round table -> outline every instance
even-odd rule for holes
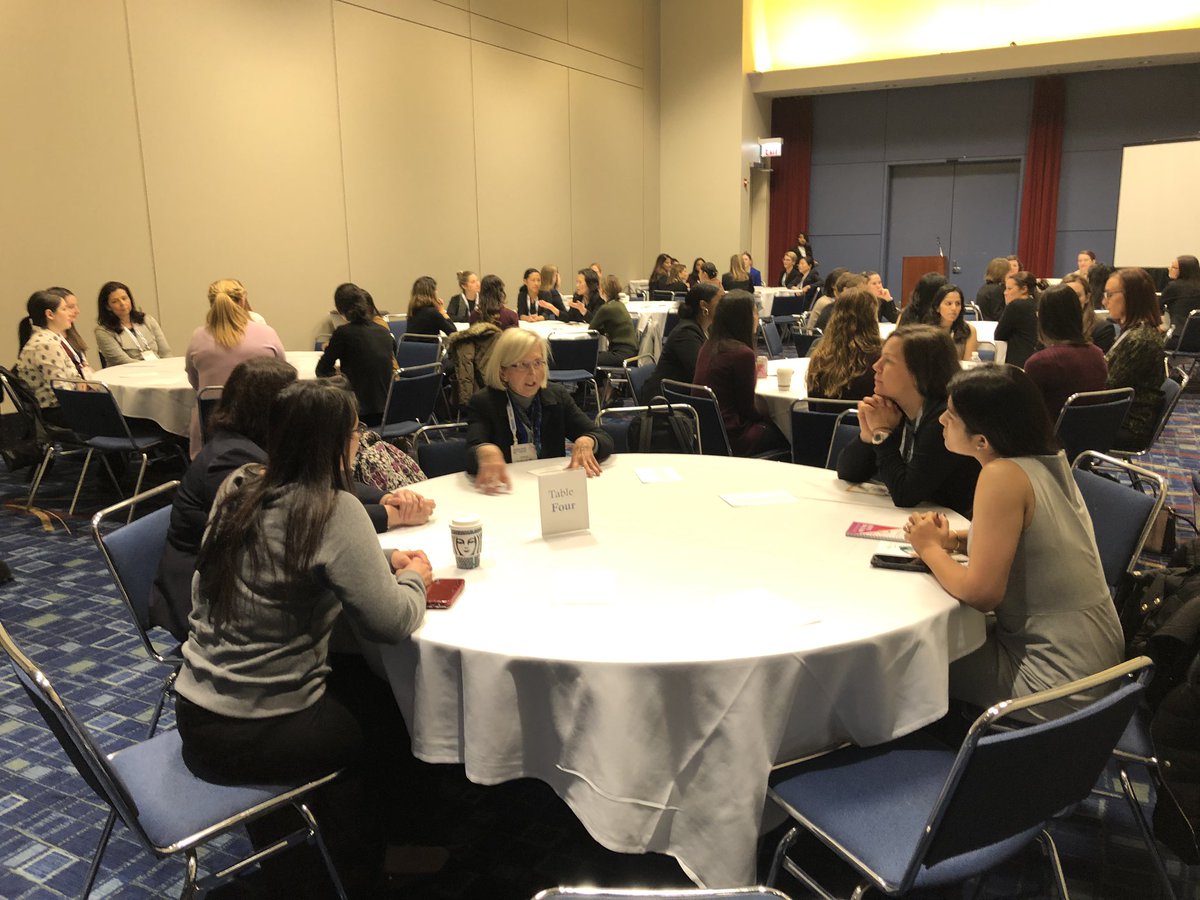
[[[124,416],[152,420],[169,433],[188,436],[192,411],[196,404],[196,390],[190,385],[184,368],[185,360],[182,355],[168,358],[138,362],[104,368],[95,374],[94,379],[108,386]],[[315,379],[315,366],[322,354],[314,351],[288,351],[287,359],[297,370],[299,379]]]
[[[696,456],[626,454],[608,460],[602,477],[589,481],[590,531],[542,538],[536,471],[561,469],[565,462],[541,460],[512,465],[512,493],[485,497],[461,473],[420,484],[417,490],[438,502],[434,521],[380,536],[382,546],[426,549],[437,577],[464,577],[467,586],[454,609],[430,613],[413,640],[378,649],[420,758],[433,763],[463,763],[471,780],[485,784],[536,776],[556,789],[599,843],[619,852],[670,852],[701,885],[728,886],[754,882],[755,844],[771,765],[846,740],[872,745],[937,720],[947,708],[948,663],[983,642],[983,617],[946,595],[929,575],[872,569],[868,564],[877,542],[844,537],[853,520],[900,525],[907,516],[886,498],[852,492],[827,471],[759,460]],[[468,512],[481,515],[484,529],[482,566],[466,572],[454,569],[447,523]]]

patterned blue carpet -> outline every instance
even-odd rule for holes
[[[90,478],[77,515],[50,532],[32,515],[9,509],[0,514],[0,558],[12,568],[16,581],[0,588],[0,616],[22,649],[46,670],[62,694],[107,751],[143,736],[163,673],[145,657],[86,528],[86,516],[114,498],[100,477]],[[444,815],[430,823],[431,832],[451,850],[451,861],[439,874],[410,881],[403,897],[519,899],[559,883],[685,885],[687,879],[667,857],[627,857],[598,848],[562,803],[542,784],[527,781],[487,788],[468,784],[458,767],[427,767]],[[4,666],[0,684],[0,899],[37,900],[78,896],[106,811],[73,769]],[[1132,830],[1122,800],[1100,801],[1054,829],[1073,895],[1086,898],[1158,897],[1158,887],[1145,850]],[[92,896],[126,898],[177,896],[183,869],[178,859],[156,863],[117,826]],[[1170,476],[1172,504],[1192,516],[1191,473],[1200,469],[1200,397],[1186,396],[1148,466]],[[981,882],[947,896],[1038,897],[1054,894],[1044,861],[1035,849]],[[61,460],[39,499],[41,507],[64,512],[79,464]],[[248,847],[243,835],[233,835],[202,856],[202,868],[210,870]],[[1178,896],[1200,898],[1200,878],[1168,856]],[[22,473],[0,473],[0,499],[7,503],[23,500],[26,488]],[[277,896],[252,877],[221,896]],[[150,475],[153,484],[178,475],[166,466]],[[806,892],[794,883],[782,886],[799,898]],[[169,706],[160,727],[173,727]]]

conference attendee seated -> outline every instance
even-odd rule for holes
[[[1116,328],[1109,318],[1097,316],[1095,306],[1092,300],[1090,283],[1088,279],[1075,274],[1070,274],[1063,279],[1061,283],[1071,287],[1076,295],[1082,311],[1083,334],[1106,354],[1116,340]]]
[[[706,341],[698,354],[694,383],[713,389],[734,455],[748,457],[768,454],[772,451],[785,449],[789,446],[786,438],[770,418],[755,406],[756,373],[756,342],[758,327],[757,305],[753,295],[745,291],[736,290],[726,293],[720,300]]]
[[[947,279],[939,273],[930,272],[923,275],[915,286],[910,296],[908,305],[903,309],[898,318],[898,325],[907,325],[924,324],[928,322],[933,304],[933,298],[941,287],[947,283]]]
[[[648,279],[648,288],[651,293],[664,290],[670,281],[671,266],[675,261],[669,254],[660,253],[657,257],[653,268]]]
[[[610,274],[601,278],[601,294],[603,302],[593,315],[590,324],[592,329],[608,340],[608,348],[598,353],[598,366],[620,367],[625,360],[637,356],[638,348],[637,330],[625,304],[619,300],[622,292],[620,280],[616,275]]]
[[[859,400],[874,394],[874,365],[879,358],[882,344],[877,319],[877,297],[865,287],[849,288],[832,307],[833,311],[823,336],[812,349],[806,374],[807,395],[812,400],[826,399]],[[820,408],[819,404],[810,402],[810,408]]]
[[[391,331],[372,320],[365,292],[354,284],[343,284],[336,290],[334,299],[337,311],[348,321],[333,332],[316,366],[316,373],[320,378],[335,375],[335,365],[340,364],[341,372],[348,380],[358,400],[360,420],[371,427],[380,424],[395,366],[394,345]]]
[[[756,287],[762,286],[762,281],[761,272],[754,267],[752,257],[749,251],[743,251],[742,254],[743,263],[750,277],[753,286]]]
[[[565,313],[565,303],[560,290],[561,282],[558,266],[547,264],[540,269],[541,283],[539,296],[550,303],[555,309],[556,316],[561,319]]]
[[[776,283],[782,287],[797,290],[804,277],[797,267],[798,258],[794,250],[787,250],[782,256],[782,269]]]
[[[701,268],[707,261],[702,257],[697,257],[694,261],[692,269],[687,278],[686,282],[689,289],[700,283]]]
[[[406,334],[435,336],[439,334],[452,335],[456,329],[447,312],[443,300],[438,296],[436,280],[429,276],[420,276],[413,282],[407,314]]]
[[[706,261],[700,266],[700,272],[699,283],[712,284],[721,288],[721,280],[717,266],[714,263]],[[720,290],[724,291],[723,286]]]
[[[836,295],[836,285],[841,276],[848,272],[846,268],[838,267],[829,272],[825,278],[819,295],[810,308],[810,322],[815,324],[828,305],[832,303]]]
[[[553,303],[541,296],[541,271],[537,268],[527,268],[523,275],[523,282],[518,291],[517,302],[517,314],[520,320],[530,322],[536,322],[558,318],[560,311]]]
[[[1004,362],[1022,368],[1029,356],[1035,351],[1038,342],[1037,321],[1037,286],[1035,277],[1029,272],[1021,271],[1005,277],[1005,308],[995,330],[995,340],[1008,342]]]
[[[383,859],[386,821],[405,793],[403,762],[410,748],[390,687],[368,670],[360,655],[330,650],[335,623],[340,618],[357,638],[391,645],[405,639],[422,624],[431,568],[421,551],[381,551],[367,512],[348,488],[349,461],[356,455],[358,421],[353,394],[328,380],[299,381],[283,389],[270,406],[266,464],[239,467],[222,485],[198,556],[189,631],[177,684],[176,720],[186,764],[197,773],[233,784],[313,779],[341,769],[340,777],[313,795],[313,810],[350,897],[375,897],[384,890]],[[260,847],[268,822],[250,832],[253,844]]]
[[[1051,422],[1055,422],[1066,401],[1073,393],[1104,390],[1107,379],[1107,367],[1103,351],[1087,338],[1083,329],[1083,316],[1078,296],[1072,286],[1061,284],[1048,289],[1040,295],[1037,314],[1040,339],[1045,348],[1034,353],[1026,362],[1024,370],[1042,394]]]
[[[899,312],[890,292],[882,283],[881,275],[877,272],[869,270],[862,273],[867,280],[867,287],[876,296],[878,303],[878,320],[896,323],[899,317]]]
[[[987,366],[959,373],[949,384],[949,403],[941,415],[946,447],[980,470],[969,531],[951,531],[943,515],[915,512],[906,526],[910,543],[944,589],[963,603],[988,614],[986,643],[970,654],[950,664],[949,696],[977,707],[1055,687],[1111,667],[1124,657],[1124,638],[1103,574],[1090,518],[1063,452],[1059,449],[1038,389],[1026,375],[1012,366]],[[1036,708],[1033,718],[1058,716],[1091,698],[1074,697]],[[968,554],[965,567],[950,556],[955,552]]]
[[[66,333],[73,323],[77,310],[72,310],[63,297],[48,291],[37,291],[27,301],[27,309],[30,337],[22,347],[15,368],[15,374],[32,390],[44,418],[53,425],[68,427],[52,388],[53,380],[86,380],[92,378],[92,371],[85,360],[66,339]]]
[[[491,494],[512,485],[507,464],[530,460],[564,457],[566,440],[573,441],[568,468],[583,468],[589,477],[601,475],[600,463],[615,449],[611,437],[580,410],[564,387],[548,381],[549,348],[545,339],[531,330],[511,329],[504,331],[493,346],[484,369],[487,386],[472,397],[467,408],[467,474],[474,476],[477,489]]]
[[[866,277],[857,273],[845,271],[837,279],[833,286],[834,297],[833,302],[825,305],[819,314],[813,313],[813,326],[823,332],[827,328],[837,303],[846,291],[856,288],[867,287],[868,282]]]
[[[985,320],[998,322],[1003,312],[1005,304],[1004,300],[1005,278],[1009,273],[1009,261],[1005,258],[993,258],[989,263],[985,272],[985,282],[977,291],[975,302],[980,311],[980,316]]]
[[[599,277],[593,269],[588,268],[579,270],[576,275],[575,292],[571,299],[566,302],[564,321],[578,323],[591,323],[593,317],[604,302],[599,290]]]
[[[955,344],[960,360],[969,360],[976,351],[978,340],[974,326],[964,319],[963,295],[957,285],[947,283],[939,288],[932,301],[926,324],[930,324],[947,330]]]
[[[686,275],[686,266],[682,263],[676,261],[672,262],[668,281],[663,290],[669,291],[674,294],[682,295],[687,293],[688,285]]]
[[[1169,282],[1164,289],[1160,299],[1169,316],[1170,328],[1166,342],[1167,349],[1173,349],[1178,347],[1185,323],[1190,312],[1200,308],[1200,263],[1194,255],[1181,255],[1173,260],[1168,269]],[[1194,338],[1200,339],[1200,328],[1193,324]]]
[[[735,290],[740,290],[752,293],[754,286],[743,254],[732,254],[730,262],[730,270],[722,276],[722,286],[727,293]]]
[[[1077,255],[1077,269],[1070,273],[1086,278],[1091,267],[1097,263],[1097,259],[1094,250],[1088,249],[1080,251]]]
[[[506,295],[504,282],[497,275],[485,275],[481,283],[479,298],[476,309],[469,318],[472,326],[481,322],[495,325],[501,329],[515,328],[519,326],[519,319],[515,311],[505,305]]]
[[[71,290],[60,286],[46,288],[47,292],[63,299],[72,318],[72,322],[64,335],[67,342],[76,352],[85,365],[89,364],[87,357],[89,346],[83,338],[76,325],[79,310],[77,298]],[[21,320],[21,326],[19,330],[19,350],[27,342],[31,334],[31,327],[27,318]]]
[[[1121,328],[1120,336],[1106,356],[1108,368],[1107,388],[1133,387],[1134,395],[1131,407],[1113,445],[1118,449],[1140,449],[1145,447],[1153,436],[1160,415],[1163,398],[1162,385],[1165,378],[1164,341],[1160,327],[1160,310],[1152,279],[1143,268],[1122,268],[1113,273],[1106,282],[1103,299],[1111,317]]]
[[[188,468],[174,497],[170,525],[152,596],[149,619],[181,640],[186,639],[192,603],[192,578],[201,541],[218,489],[230,473],[248,463],[266,463],[270,407],[280,392],[298,378],[293,365],[273,357],[256,357],[238,365],[231,373],[221,397],[209,420],[210,438]],[[403,525],[416,525],[426,523],[436,504],[409,489],[387,493],[354,480],[350,487],[365,507],[376,533]]]
[[[475,308],[480,287],[480,282],[478,276],[470,270],[464,270],[456,273],[456,278],[461,292],[450,299],[447,311],[451,321],[464,323],[468,322]]]
[[[718,284],[702,283],[689,290],[678,309],[680,320],[667,337],[654,370],[643,388],[643,403],[660,394],[663,379],[694,383],[696,363],[700,350],[705,341],[720,299],[724,293]]]
[[[172,353],[160,326],[152,316],[138,309],[128,286],[111,280],[101,287],[98,298],[98,325],[94,331],[98,349],[105,367],[140,361],[169,357]]]
[[[946,408],[947,384],[960,369],[956,350],[948,332],[928,325],[899,326],[883,344],[881,356],[874,366],[874,393],[858,404],[859,438],[842,450],[837,463],[838,478],[858,484],[876,478],[886,486],[895,505],[904,508],[931,501],[969,517],[979,468],[975,460],[953,454],[944,444],[941,417]]]

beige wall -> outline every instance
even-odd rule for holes
[[[14,360],[17,309],[34,289],[64,283],[82,298],[81,328],[91,341],[97,287],[110,277],[129,282],[140,305],[158,317],[178,353],[204,316],[206,284],[219,277],[238,277],[289,348],[308,348],[339,281],[355,280],[371,290],[380,306],[401,311],[414,277],[432,273],[446,298],[456,291],[453,272],[466,267],[504,277],[513,299],[524,267],[554,262],[567,274],[595,260],[625,278],[642,276],[659,244],[658,0],[177,0],[8,0],[0,6],[0,29],[10,44],[0,64],[0,164],[8,183],[0,265],[11,296],[12,324],[0,338],[0,360]]]

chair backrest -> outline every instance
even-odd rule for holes
[[[395,354],[400,368],[409,368],[431,364],[439,361],[442,356],[442,339],[440,335],[419,335],[404,333],[397,340]]]
[[[613,407],[600,410],[596,419],[597,424],[613,438],[616,453],[641,452],[686,452],[678,448],[678,439],[688,433],[660,432],[652,428],[651,434],[646,437],[648,444],[644,451],[641,446],[633,446],[629,441],[630,427],[633,421],[649,412],[659,413],[664,419],[671,414],[687,416],[693,453],[702,453],[701,429],[699,415],[693,406],[686,404],[658,404],[624,407]],[[655,435],[659,436],[661,443],[655,447]],[[639,444],[643,435],[638,434]],[[656,401],[665,397],[655,397]],[[673,429],[678,426],[666,426]]]
[[[804,294],[775,294],[772,305],[772,316],[799,316],[806,310]]]
[[[979,341],[977,345],[976,351],[981,361],[986,362],[991,362],[995,361],[996,355],[996,346],[994,342],[988,341]]]
[[[792,460],[795,464],[811,466],[820,468],[826,465],[830,455],[830,447],[841,410],[828,411],[811,409],[806,406],[804,399],[793,402],[791,410]]]
[[[433,363],[428,365],[398,369],[393,375],[385,404],[385,409],[380,428],[402,422],[413,422],[426,423],[432,417],[442,382],[442,371],[440,363]]]
[[[172,508],[169,504],[105,534],[102,526],[135,506],[160,495],[173,492],[180,483],[176,479],[96,512],[91,521],[92,536],[113,577],[122,600],[130,614],[145,648],[150,656],[161,663],[165,661],[155,648],[148,635],[150,627],[149,612],[152,590],[166,542]]]
[[[550,370],[555,371],[586,371],[594,375],[597,364],[599,348],[599,335],[590,331],[586,336],[555,337],[554,332],[549,336],[550,356]]]
[[[1148,450],[1157,443],[1190,380],[1188,375],[1177,368],[1172,371],[1173,377],[1167,377],[1161,387],[1163,398],[1159,416],[1153,436],[1145,449]]]
[[[982,317],[981,310],[975,303],[966,303],[963,308],[963,318],[967,321],[979,321]]]
[[[659,290],[650,291],[650,299],[653,301],[671,301],[675,298],[675,294],[671,291]]]
[[[1133,388],[1121,388],[1109,390],[1075,393],[1069,397],[1061,410],[1055,426],[1055,433],[1066,452],[1068,460],[1073,460],[1086,449],[1108,454],[1133,400]]]
[[[856,409],[847,409],[837,414],[825,462],[825,469],[836,470],[838,457],[843,449],[859,438],[860,428]]]
[[[1133,569],[1165,499],[1167,481],[1160,475],[1130,463],[1091,451],[1085,451],[1075,459],[1072,472],[1090,516],[1106,583],[1114,590],[1124,573]],[[1124,484],[1089,470],[1096,463],[1128,473],[1134,483],[1152,489],[1148,494],[1138,487]]]
[[[408,324],[407,319],[388,319],[388,327],[393,337],[393,342],[398,343],[401,337],[406,333]]]
[[[14,675],[72,763],[88,785],[105,804],[115,808],[125,823],[146,848],[153,849],[137,819],[137,808],[123,782],[85,728],[67,708],[49,680],[12,640],[4,625],[0,621],[0,648],[7,656]]]
[[[208,385],[200,388],[197,394],[197,404],[199,421],[201,432],[202,442],[207,442],[209,436],[208,423],[212,413],[219,403],[223,393],[223,385]]]
[[[680,317],[678,311],[671,311],[667,313],[664,325],[663,338],[665,340],[679,323]]]
[[[663,379],[662,384],[662,391],[665,398],[672,404],[681,404],[690,406],[696,411],[699,423],[702,452],[707,455],[733,456],[732,449],[726,432],[718,401],[710,387]]]
[[[414,444],[418,464],[428,479],[466,471],[467,455],[465,434],[468,423],[450,423],[446,424],[424,426],[415,433]]]
[[[1140,657],[1062,687],[995,704],[976,720],[961,748],[897,893],[907,892],[920,869],[1022,835],[1035,836],[1053,816],[1088,796],[1140,701],[1152,663],[1147,657]],[[1070,696],[1083,705],[1055,719],[996,733],[996,726],[1007,727],[1005,717],[1032,707],[1061,701]]]
[[[809,356],[813,348],[820,340],[822,336],[819,332],[813,333],[808,333],[800,331],[795,331],[792,336],[793,342],[798,358],[803,358]]]
[[[625,360],[623,364],[626,371],[626,376],[635,404],[646,402],[649,398],[642,397],[642,391],[655,369],[655,358],[650,355],[642,355],[633,359]]]
[[[783,345],[778,328],[773,321],[760,321],[760,330],[770,358],[775,359],[779,358],[783,356]]]
[[[121,413],[115,399],[105,385],[99,383],[55,379],[52,383],[52,389],[58,401],[64,417],[74,431],[86,440],[99,437],[132,440],[128,425]]]
[[[1200,353],[1200,309],[1193,309],[1189,313],[1181,330],[1175,352],[1184,353]]]

